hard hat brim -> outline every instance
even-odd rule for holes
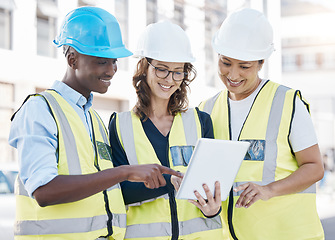
[[[133,55],[133,53],[129,51],[129,50],[124,47],[123,48],[111,49],[105,51],[101,50],[99,52],[95,53],[91,53],[81,52],[80,50],[76,50],[80,53],[84,55],[86,55],[98,57],[105,58],[114,58],[112,59],[123,58],[128,57]]]
[[[256,61],[265,59],[269,58],[275,49],[274,48],[272,44],[268,49],[261,51],[255,52],[257,51],[247,51],[240,49],[239,50],[237,45],[236,47],[238,48],[227,47],[220,45],[216,43],[218,32],[214,35],[214,36],[212,40],[212,46],[215,52],[217,52],[217,53],[225,56],[231,58],[244,61]]]
[[[138,53],[140,52],[135,51],[133,57],[136,58],[143,58],[145,57],[160,61],[165,62],[185,63],[190,63],[195,61],[195,58],[193,57],[181,58],[180,56],[179,58],[163,56],[161,57],[157,56],[157,54],[152,55],[148,54]]]
[[[124,47],[114,48],[99,49],[99,51],[95,51],[90,48],[91,49],[87,49],[83,46],[80,47],[80,49],[77,45],[70,43],[61,44],[57,43],[57,41],[53,40],[54,44],[58,47],[60,47],[63,45],[67,45],[72,47],[78,52],[81,54],[86,55],[104,58],[114,58],[112,59],[128,57],[132,55],[133,55],[133,53]]]

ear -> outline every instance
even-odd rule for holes
[[[71,52],[66,56],[67,58],[67,62],[69,67],[75,70],[78,67],[76,66],[77,60],[77,54],[75,52]]]

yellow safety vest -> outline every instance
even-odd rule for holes
[[[101,236],[113,235],[109,239],[123,239],[125,234],[126,220],[125,208],[120,188],[118,184],[104,191],[79,201],[68,203],[44,207],[40,207],[34,198],[29,197],[20,179],[17,177],[15,195],[16,193],[16,206],[15,239],[19,240],[24,239],[81,239],[94,240]],[[85,127],[76,111],[59,94],[54,91],[49,90],[36,95],[44,97],[50,108],[56,122],[58,129],[58,175],[81,175],[94,173],[104,169],[113,168],[109,150],[109,142],[106,130],[102,121],[95,111],[89,110],[92,119],[93,137],[96,146],[94,148]]]
[[[256,97],[241,130],[238,141],[249,141],[251,145],[248,151],[235,180],[234,188],[246,182],[253,182],[260,185],[264,185],[285,178],[299,168],[289,142],[289,137],[296,97],[302,98],[299,92],[273,82],[267,81]],[[240,193],[231,193],[229,199],[223,203],[222,218],[231,233],[230,239],[264,240],[311,239],[324,239],[323,229],[316,210],[315,184],[299,193],[275,197],[267,201],[258,201],[247,209],[234,207]],[[230,126],[228,92],[225,90],[201,104],[199,108],[212,115],[215,138],[230,140]],[[308,109],[308,104],[304,102]]]
[[[157,198],[138,203],[128,205],[127,216],[127,227],[125,239],[145,240],[150,239],[160,240],[171,239],[172,230],[171,213],[168,193]],[[130,165],[145,164],[161,164],[155,153],[155,151],[145,133],[140,120],[133,112],[126,112],[116,115],[116,127],[120,141],[126,153]],[[196,109],[189,109],[186,113],[176,114],[169,135],[169,164],[172,169],[182,172],[186,171],[188,161],[187,157],[179,159],[171,156],[179,153],[183,155],[189,146],[192,151],[197,139],[201,137],[201,126]],[[220,216],[209,218],[204,217],[200,210],[192,204],[185,200],[176,200],[178,221],[179,227],[179,239],[207,239],[223,239],[222,226]],[[177,149],[181,151],[174,151]]]

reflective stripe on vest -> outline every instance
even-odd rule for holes
[[[218,93],[214,96],[206,101],[204,104],[204,106],[203,111],[204,111],[211,115],[214,105],[217,99],[221,93],[220,91],[219,93]]]
[[[17,239],[21,236],[29,235],[30,238],[39,237],[43,234],[46,239],[53,234],[60,234],[59,238],[70,239],[74,237],[70,235],[76,233],[82,239],[92,239],[92,236],[107,235],[106,224],[108,217],[106,211],[100,212],[104,214],[84,217],[85,214],[78,214],[83,216],[81,217],[74,216],[63,218],[55,218],[51,215],[45,215],[44,218],[48,217],[51,219],[39,219],[33,220],[38,216],[38,211],[45,211],[51,213],[48,209],[58,209],[58,213],[60,217],[62,210],[68,208],[71,213],[71,207],[85,202],[92,204],[101,204],[100,208],[105,209],[104,195],[100,193],[76,202],[56,205],[40,208],[35,200],[29,197],[21,180],[17,177],[15,191],[18,204],[27,204],[33,207],[29,211],[36,211],[36,216],[28,219],[27,217],[17,219],[15,225],[15,234]],[[58,131],[62,136],[68,171],[69,175],[79,175],[83,174],[79,156],[77,151],[76,138],[70,125],[69,121],[56,98],[61,98],[55,91],[49,91],[38,94],[45,98],[50,107],[58,126]],[[117,184],[106,190],[110,203],[114,202],[114,207],[121,206],[115,213],[113,211],[111,221],[117,239],[123,239],[126,225],[126,216],[119,184]],[[94,111],[90,109],[90,113],[92,117],[92,126],[95,131],[94,135],[100,141],[102,140],[105,144],[109,145],[107,133],[100,118]],[[99,160],[99,164],[102,170],[113,166],[110,160]],[[69,109],[73,111],[72,106]],[[84,208],[82,211],[86,211]]]
[[[171,236],[172,232],[171,231],[171,227],[170,223],[160,222],[161,223],[156,223],[142,224],[127,226],[127,229],[125,238],[145,238],[162,236],[167,237]],[[214,219],[208,218],[196,218],[187,221],[179,222],[179,229],[183,229],[183,234],[186,235],[192,234],[198,232],[206,231],[214,229],[218,229],[222,227],[221,222]],[[180,239],[185,239],[181,237]],[[161,230],[164,229],[164,231]]]
[[[72,175],[78,175],[82,174],[78,154],[76,150],[76,145],[75,138],[72,131],[69,123],[64,113],[60,107],[57,101],[50,93],[46,92],[39,93],[44,96],[53,107],[53,108],[61,126],[61,128],[63,131],[64,140],[66,148],[65,147],[66,155],[67,159],[71,159],[72,160],[68,162],[69,174]]]
[[[82,218],[62,219],[58,219],[38,221],[23,221],[17,223],[17,227],[24,229],[20,231],[20,235],[36,235],[36,232],[38,232],[38,235],[61,234],[74,233],[82,233],[90,231],[95,231],[104,228],[108,219],[106,215],[96,216],[94,220],[92,226],[92,218]]]
[[[131,115],[131,112],[123,112],[118,114],[118,116],[120,124],[120,132],[123,145],[128,161],[130,165],[138,165],[138,162],[136,153],[135,144],[133,140],[134,138],[133,127]]]
[[[108,218],[105,214],[100,216],[95,216],[93,222],[91,218],[80,218],[62,219],[58,219],[38,221],[20,221],[16,223],[16,228],[22,228],[17,235],[36,235],[36,231],[40,235],[60,234],[75,233],[84,233],[99,230],[105,227],[108,220]],[[126,222],[126,215],[117,214],[113,214],[112,225],[124,228],[127,226],[119,226],[119,222]]]

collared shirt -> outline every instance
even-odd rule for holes
[[[9,144],[18,150],[19,163],[20,169],[20,177],[29,195],[32,196],[32,194],[37,188],[46,184],[58,175],[57,160],[58,135],[57,126],[55,121],[45,100],[41,97],[31,97],[21,108],[16,114],[12,122],[9,137]],[[59,93],[75,110],[83,122],[92,142],[92,129],[90,117],[88,110],[92,105],[93,94],[91,94],[88,100],[82,95],[64,83],[57,80],[51,88]]]

